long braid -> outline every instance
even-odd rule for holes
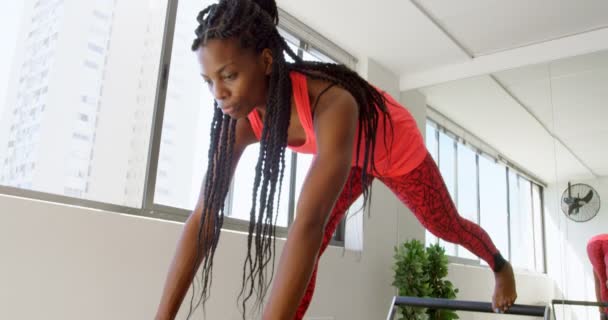
[[[242,285],[239,297],[244,319],[248,300],[256,293],[255,306],[260,308],[274,274],[276,245],[275,236],[279,202],[274,203],[278,182],[279,198],[284,175],[287,135],[291,114],[292,84],[289,72],[296,71],[313,78],[330,82],[345,89],[353,95],[359,107],[359,127],[356,148],[356,163],[363,168],[362,181],[364,187],[364,206],[369,203],[371,172],[376,171],[374,153],[379,120],[390,122],[386,100],[382,94],[353,71],[343,65],[304,61],[291,49],[280,35],[276,26],[278,22],[278,11],[274,0],[221,0],[216,4],[210,5],[197,15],[199,25],[195,31],[196,36],[191,49],[196,50],[212,39],[227,39],[236,37],[243,48],[252,48],[257,54],[267,48],[271,50],[273,58],[272,70],[268,82],[268,95],[266,103],[266,114],[260,140],[260,147],[255,172],[247,240],[247,250],[243,266]],[[193,295],[190,306],[190,312],[208,299],[212,278],[213,257],[218,243],[224,216],[224,199],[228,190],[233,148],[235,137],[235,121],[222,114],[215,103],[215,113],[212,121],[208,168],[204,183],[204,208],[198,235],[197,262],[202,254],[201,296],[195,305]],[[287,63],[284,55],[289,56],[295,63]],[[272,267],[269,275],[267,267],[269,263]],[[363,151],[363,159],[359,159],[360,151]]]
[[[188,315],[189,318],[196,306],[205,303],[208,297],[208,290],[211,285],[212,279],[213,259],[217,245],[224,217],[224,205],[223,198],[227,191],[230,183],[226,167],[221,165],[227,161],[231,161],[235,137],[236,125],[236,121],[227,116],[222,113],[215,103],[215,110],[211,128],[211,136],[210,147],[208,155],[208,167],[204,185],[204,199],[212,199],[212,201],[205,201],[202,210],[201,221],[197,238],[197,245],[198,247],[196,260],[197,262],[202,254],[205,258],[202,267],[203,271],[201,281],[201,295],[195,304],[194,301],[194,295],[192,296]],[[193,264],[193,272],[196,271],[197,264]],[[203,234],[206,230],[209,234]]]

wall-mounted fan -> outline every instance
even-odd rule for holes
[[[561,208],[565,215],[572,220],[578,222],[584,222],[589,220],[596,216],[600,208],[600,198],[598,192],[590,186],[586,184],[571,184],[569,181],[568,187],[563,193],[561,199]]]

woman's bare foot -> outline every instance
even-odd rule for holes
[[[492,305],[494,310],[498,310],[501,312],[506,312],[513,304],[517,298],[516,287],[513,270],[511,264],[507,262],[503,267],[501,271],[495,273],[495,287],[494,294],[492,300]]]

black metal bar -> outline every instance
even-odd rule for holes
[[[396,306],[400,305],[404,306],[454,310],[469,311],[491,313],[496,313],[492,308],[492,304],[488,302],[469,301],[437,298],[426,298],[414,297],[398,296],[393,299],[393,303],[389,312],[389,320],[394,315]],[[544,317],[544,319],[549,319],[550,314],[550,310],[548,306],[526,305],[514,304],[503,314],[516,315],[522,315]]]
[[[389,313],[387,319],[388,320],[393,320],[395,315],[396,309],[395,301],[396,297],[393,297],[389,311]]]
[[[601,302],[603,303],[585,301],[575,300],[571,300],[555,299],[551,301],[552,309],[555,310],[555,304],[571,305],[586,306],[595,306],[608,307],[608,302]],[[554,311],[554,319],[556,319],[556,314]]]
[[[600,302],[602,303],[586,301],[574,300],[567,300],[555,299],[551,301],[553,305],[556,304],[574,305],[581,306],[591,306],[604,307],[608,307],[608,302]]]

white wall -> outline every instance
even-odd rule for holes
[[[556,281],[555,297],[570,300],[581,300],[592,301],[596,300],[594,288],[593,271],[586,252],[586,244],[591,237],[601,233],[608,233],[608,209],[604,203],[608,197],[608,178],[600,178],[591,180],[571,181],[573,183],[585,183],[591,185],[599,194],[600,198],[603,202],[597,216],[588,222],[581,223],[573,222],[566,217],[559,206],[562,193],[567,187],[567,182],[560,182],[549,186],[545,192],[545,223],[546,229],[548,274]],[[563,314],[565,319],[598,319],[597,308],[591,307],[565,307],[558,309],[559,314]]]
[[[0,268],[0,319],[152,319],[166,272],[181,229],[181,224],[4,196],[0,196],[0,250],[2,257]],[[375,214],[366,224],[365,253],[360,257],[344,254],[341,248],[329,247],[322,262],[317,294],[309,315],[333,316],[337,319],[376,319],[385,314],[393,291],[390,285],[392,274],[390,267],[395,230],[393,212],[385,212],[383,204],[390,201],[382,188],[376,188],[376,198],[372,205]],[[240,319],[235,303],[240,277],[246,237],[241,233],[224,232],[216,255],[213,293],[208,309],[208,319]]]

